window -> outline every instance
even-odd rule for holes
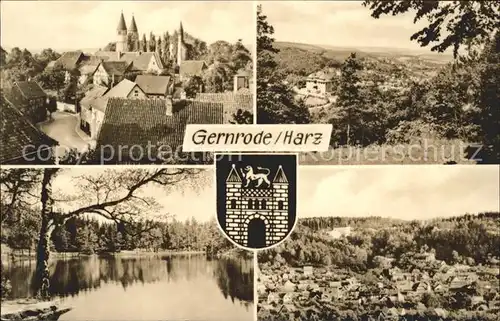
[[[136,90],[134,90],[134,96],[137,97],[139,96],[139,92],[136,88]]]
[[[231,208],[234,209],[236,208],[236,201],[237,200],[233,199],[231,201]]]
[[[259,209],[259,202],[260,201],[256,200],[254,202],[254,209]]]
[[[253,209],[253,202],[250,198],[250,200],[248,200],[248,209]]]
[[[261,205],[261,209],[266,209],[266,200],[262,200]]]
[[[283,210],[284,204],[283,205],[283,201],[280,200],[279,202],[278,200],[278,210]]]

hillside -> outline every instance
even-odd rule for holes
[[[321,55],[327,58],[342,61],[346,59],[352,52],[356,52],[359,57],[380,57],[393,58],[398,60],[402,58],[406,59],[411,57],[420,59],[425,61],[439,63],[445,63],[449,62],[454,58],[451,54],[431,52],[427,50],[413,50],[397,48],[383,47],[343,47],[324,45],[309,44],[289,42],[275,42],[274,46],[278,49],[288,50],[294,48],[320,54]]]
[[[275,42],[274,47],[280,51],[275,55],[278,65],[278,69],[281,77],[293,85],[297,85],[304,81],[307,76],[312,73],[330,67],[335,68],[339,68],[344,60],[353,52],[356,52],[357,57],[369,63],[381,66],[396,66],[406,70],[417,71],[429,70],[434,71],[452,60],[452,56],[445,54],[440,54],[423,51],[412,51],[404,49],[392,48],[353,48],[286,42]]]
[[[478,263],[486,263],[493,257],[500,258],[498,232],[498,220],[500,213],[483,213],[476,215],[466,215],[443,219],[438,218],[433,220],[423,221],[407,221],[378,217],[353,218],[343,217],[326,217],[306,218],[299,220],[290,238],[281,245],[265,252],[261,255],[262,263],[280,253],[291,265],[314,264],[332,264],[359,271],[374,265],[373,258],[380,255],[399,259],[405,253],[414,252],[418,253],[423,249],[434,249],[436,257],[449,263],[456,259],[457,255],[464,259],[471,258]],[[331,237],[331,232],[344,227],[349,227],[349,231],[344,239],[336,240]]]

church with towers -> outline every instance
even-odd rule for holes
[[[132,14],[131,22],[127,28],[123,11],[120,16],[117,29],[115,50],[119,55],[129,53],[135,53],[154,52],[158,54],[164,65],[168,65],[174,69],[179,70],[183,64],[183,62],[188,62],[190,57],[190,45],[186,42],[182,22],[180,22],[180,26],[176,33],[177,35],[176,39],[171,39],[161,35],[158,35],[152,39],[147,40],[145,34],[141,40],[135,18]],[[162,43],[168,41],[168,46]],[[154,42],[153,46],[150,44]]]

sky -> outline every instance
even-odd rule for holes
[[[197,2],[189,1],[26,1],[1,1],[1,36],[2,46],[7,48],[18,47],[32,49],[48,48],[59,49],[72,49],[101,48],[116,39],[116,31],[122,9],[126,22],[129,26],[133,13],[140,33],[149,36],[150,31],[156,34],[178,30],[181,19],[185,31],[209,44],[219,40],[234,42],[240,39],[246,44],[253,44],[255,40],[255,10],[252,2],[201,1]]]
[[[155,198],[160,205],[158,213],[167,214],[179,221],[185,221],[193,217],[200,222],[206,222],[215,218],[216,214],[215,189],[212,183],[214,178],[214,171],[207,169],[194,178],[184,183],[176,184],[172,189],[166,190],[165,188],[152,184],[142,187],[138,195],[145,195]],[[74,178],[83,175],[98,175],[107,169],[100,167],[96,168],[77,168],[65,169],[58,173],[53,183],[53,190],[55,195],[60,195],[61,191],[68,195],[74,195],[79,192],[75,186],[77,180]],[[74,209],[77,204],[66,207],[58,203],[58,207],[64,209]],[[114,169],[118,174],[124,169]]]
[[[430,219],[438,217],[447,217],[485,211],[500,211],[500,193],[498,181],[499,167],[494,165],[474,166],[439,166],[412,165],[408,166],[376,166],[354,167],[347,166],[337,167],[303,167],[299,173],[298,195],[300,202],[298,206],[298,217],[329,216],[346,216],[353,217],[378,216],[409,220],[418,219]]]
[[[378,216],[410,220],[453,216],[486,211],[500,211],[500,193],[498,181],[500,167],[496,166],[439,166],[410,165],[406,166],[382,166],[300,167],[298,175],[298,217],[331,216],[342,216],[355,217]],[[161,206],[160,212],[174,215],[177,220],[183,221],[194,217],[197,221],[206,222],[216,217],[216,202],[213,170],[207,169],[194,179],[177,185],[171,190],[150,186],[146,187],[140,192],[157,199]],[[55,193],[62,191],[68,194],[76,192],[74,178],[83,174],[98,175],[105,169],[99,168],[73,168],[60,171],[53,184]],[[122,169],[113,169],[119,172]]]
[[[371,11],[362,5],[362,1],[275,1],[262,1],[262,12],[268,17],[268,21],[273,26],[275,31],[274,38],[278,41],[283,41],[346,47],[382,47],[406,49],[430,52],[430,49],[422,48],[415,42],[410,41],[410,36],[426,25],[425,20],[413,25],[413,15],[407,14],[392,16],[383,16],[377,19],[371,17]]]

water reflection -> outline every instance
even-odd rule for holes
[[[204,300],[204,305],[213,305],[204,313],[210,313],[214,320],[221,320],[227,317],[230,320],[252,320],[253,300],[253,262],[249,260],[219,260],[209,261],[201,255],[176,256],[110,257],[91,256],[52,261],[50,265],[50,291],[53,295],[68,299],[70,305],[75,306],[76,314],[70,319],[93,319],[94,316],[85,315],[84,311],[95,307],[89,307],[89,301],[99,305],[99,300],[108,300],[110,307],[106,307],[107,311],[99,315],[101,319],[115,319],[120,317],[117,313],[121,308],[113,308],[109,301],[109,295],[117,296],[133,305],[140,301],[149,301],[148,305],[159,298],[176,296],[175,300],[169,300],[173,306],[162,312],[163,307],[159,309],[158,304],[165,305],[162,301],[150,309],[156,312],[148,314],[150,318],[163,317],[196,319],[193,309],[197,296],[189,293],[199,292],[199,301]],[[4,273],[12,282],[12,294],[14,298],[23,298],[32,296],[34,292],[30,281],[34,275],[35,267],[34,261],[5,265]],[[139,319],[144,320],[144,310],[136,314]],[[215,306],[220,306],[220,312],[215,311]],[[174,301],[185,303],[173,305]],[[144,304],[139,309],[145,309]],[[213,315],[218,313],[223,315]]]

